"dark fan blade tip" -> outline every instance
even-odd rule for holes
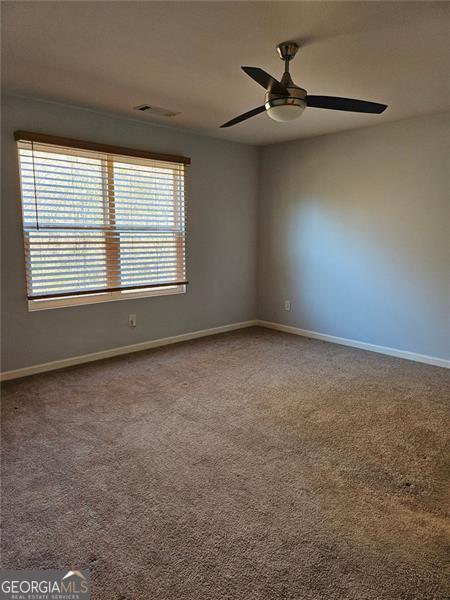
[[[387,105],[378,103],[355,99],[329,96],[322,96],[308,95],[306,99],[307,106],[317,108],[355,112],[375,114],[381,114],[387,107]]]
[[[240,115],[234,118],[220,126],[220,128],[226,128],[234,125],[248,119],[261,113],[266,110],[264,105],[261,106]]]
[[[258,68],[259,67],[242,66],[242,70],[248,75],[256,82],[267,90],[273,93],[285,96],[289,96],[289,91],[277,80],[269,74],[262,69]]]

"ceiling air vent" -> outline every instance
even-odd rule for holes
[[[163,117],[173,117],[180,114],[180,112],[173,111],[163,108],[152,105],[143,104],[135,107],[134,108],[139,111],[144,112],[158,116]]]

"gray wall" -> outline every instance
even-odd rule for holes
[[[449,359],[450,259],[448,153],[449,115],[433,115],[375,127],[271,146],[260,149],[66,106],[11,97],[3,99],[2,158],[2,371],[258,317],[304,329]],[[17,157],[13,134],[16,128],[191,156],[188,201],[188,276],[190,283],[187,294],[64,308],[28,313],[26,301]],[[137,312],[138,328],[127,327],[127,314]],[[284,299],[292,300],[292,312],[283,311]],[[258,304],[256,300],[256,275],[258,280]]]
[[[260,175],[258,277],[258,317],[304,329],[442,358],[450,358],[449,305],[449,268],[450,218],[448,165],[449,115],[440,114],[294,142],[267,146],[262,151]],[[292,312],[284,312],[284,299],[292,300]]]
[[[3,99],[2,148],[2,314],[3,320],[2,345],[3,371],[78,355],[254,318],[256,295],[256,203],[258,150],[254,147],[212,139],[180,131],[61,105],[10,97]],[[33,312],[27,311],[17,157],[13,133],[17,129],[33,131],[189,156],[193,159],[189,172],[189,189],[187,201],[188,233],[188,293],[182,295],[130,300]],[[127,327],[127,316],[130,311],[137,314],[138,325],[135,330]]]

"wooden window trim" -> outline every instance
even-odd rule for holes
[[[46,144],[62,146],[84,150],[91,150],[97,152],[142,158],[183,164],[188,165],[191,163],[191,158],[182,156],[156,153],[144,150],[129,148],[75,139],[19,130],[14,133],[14,137],[16,141],[28,141]]]

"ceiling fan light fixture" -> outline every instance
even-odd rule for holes
[[[302,102],[302,104],[282,104],[266,107],[266,112],[269,117],[273,120],[279,122],[286,122],[294,120],[301,116],[306,106],[306,103]]]
[[[306,106],[306,91],[300,88],[294,86],[287,88],[292,95],[288,97],[282,97],[268,93],[266,99],[265,106],[267,114],[272,120],[279,122],[286,122],[294,120],[301,116]]]

